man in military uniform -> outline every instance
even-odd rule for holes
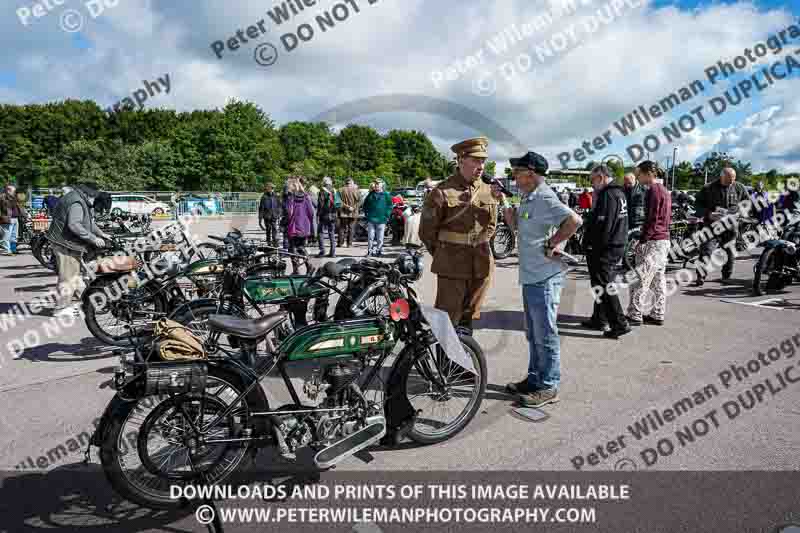
[[[439,184],[425,197],[419,232],[420,238],[433,256],[432,272],[438,275],[435,307],[448,313],[453,324],[463,333],[472,335],[472,321],[480,318],[480,308],[492,281],[494,262],[488,243],[496,228],[498,213],[497,201],[492,194],[491,187],[481,179],[488,154],[488,139],[483,137],[464,140],[450,148],[457,156],[457,166],[455,174]]]

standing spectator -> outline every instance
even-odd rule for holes
[[[11,246],[12,240],[16,243],[16,236],[15,236],[17,220],[15,214],[18,216],[18,202],[13,192],[15,187],[11,184],[7,184],[0,195],[0,247],[2,247],[2,251],[0,255],[13,255]]]
[[[380,257],[383,252],[385,228],[391,214],[392,208],[391,196],[383,190],[383,183],[378,180],[372,184],[370,192],[365,199],[364,204],[364,209],[368,227],[368,248],[367,257],[373,256]]]
[[[752,207],[752,211],[751,215],[761,223],[771,222],[774,214],[774,205],[770,203],[768,194],[765,189],[763,181],[759,181],[751,195]]]
[[[569,208],[575,210],[578,206],[578,195],[576,191],[570,188],[569,193],[568,206]]]
[[[557,327],[557,316],[564,276],[560,261],[555,255],[555,248],[569,239],[582,224],[582,219],[565,205],[545,182],[548,164],[545,158],[533,152],[528,152],[524,157],[509,160],[521,195],[521,202],[515,218],[510,220],[519,232],[519,283],[522,288],[522,296],[526,322],[526,335],[529,346],[529,363],[527,376],[518,383],[509,383],[506,388],[511,392],[517,394],[521,405],[527,407],[539,407],[558,401],[558,389],[560,382],[560,340]]]
[[[336,245],[336,218],[338,209],[341,207],[341,199],[338,192],[334,188],[332,179],[326,176],[323,180],[323,188],[319,191],[317,205],[319,253],[319,257],[325,256],[324,245],[324,234],[327,232],[330,244],[328,257],[335,257]]]
[[[578,207],[584,210],[588,210],[592,209],[593,197],[588,188],[581,194],[578,199]]]
[[[670,246],[670,228],[672,213],[671,195],[657,178],[659,168],[653,161],[644,161],[637,166],[638,180],[647,190],[645,201],[646,219],[642,225],[640,241],[635,250],[636,266],[639,281],[633,284],[629,304],[627,318],[629,324],[635,326],[646,324],[663,325],[666,307],[666,277],[665,273]],[[650,314],[643,315],[642,297],[648,291],[652,292],[653,302]]]
[[[566,188],[563,188],[558,194],[558,198],[564,205],[568,205],[569,199],[569,194]]]
[[[282,231],[283,241],[283,249],[288,251],[289,247],[288,224],[288,214],[286,208],[291,194],[289,190],[289,187],[292,181],[299,179],[297,176],[289,176],[284,184],[281,196],[281,206],[282,208],[280,222],[280,226]]]
[[[406,206],[402,195],[398,194],[391,198],[393,208],[390,217],[389,226],[391,230],[392,239],[391,244],[393,246],[399,246],[402,244],[404,223],[403,213],[405,210]]]
[[[274,191],[274,183],[267,183],[259,204],[259,219],[264,221],[266,244],[269,246],[278,247],[277,235],[279,222],[282,212],[281,200]]]
[[[318,197],[320,189],[310,180],[301,177],[302,186],[306,188],[313,207],[313,216],[311,234],[308,238],[309,244],[314,244],[316,243],[318,228],[317,219]]]
[[[637,181],[636,177],[633,173],[629,173],[624,176],[624,190],[627,203],[628,213],[628,230],[638,229],[644,223],[646,218],[645,209],[645,196],[648,187]]]
[[[785,190],[780,199],[780,207],[787,217],[788,218],[792,212],[800,208],[800,193],[796,190],[791,189],[788,183],[785,186]]]
[[[593,292],[599,295],[599,306],[611,327],[603,332],[603,337],[615,339],[631,331],[624,314],[616,291],[607,290],[614,278],[616,266],[622,258],[627,240],[628,213],[624,191],[619,185],[613,183],[612,173],[606,165],[602,164],[593,169],[591,175],[592,184],[597,194],[597,202],[592,213],[592,222],[586,229],[586,240],[589,247],[587,251],[587,263],[589,268]]]
[[[310,196],[306,193],[300,180],[291,180],[287,183],[289,195],[286,201],[285,210],[287,214],[287,232],[289,240],[289,253],[307,257],[307,252],[305,248],[307,239],[311,234],[314,216],[314,211]],[[293,274],[299,274],[300,266],[304,261],[296,257],[292,257]]]
[[[92,208],[99,194],[96,184],[90,183],[80,184],[60,199],[45,237],[51,243],[58,270],[58,299],[53,316],[74,316],[78,308],[69,304],[73,294],[79,297],[82,292],[82,280],[80,274],[80,260],[84,254],[106,245],[104,240],[110,240],[111,236],[101,231],[93,221]]]
[[[48,194],[43,200],[43,204],[47,212],[47,216],[52,216],[55,211],[56,206],[60,198],[52,194]]]
[[[339,211],[339,233],[338,238],[339,242],[339,246],[351,247],[356,224],[358,220],[361,196],[358,188],[351,177],[346,179],[345,186],[341,188],[339,192],[342,205]]]
[[[726,167],[721,172],[719,179],[706,185],[697,195],[696,208],[703,213],[703,219],[705,224],[712,227],[725,217],[729,215],[729,211],[738,206],[740,202],[748,200],[749,196],[745,186],[737,182],[734,168]],[[704,279],[708,273],[699,265],[708,264],[708,260],[718,246],[722,246],[727,256],[726,262],[721,273],[723,281],[729,279],[732,274],[736,257],[735,244],[739,226],[733,223],[733,229],[720,232],[714,231],[714,235],[700,245],[700,258],[697,262],[695,286],[699,287],[704,284]]]

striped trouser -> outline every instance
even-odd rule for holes
[[[628,317],[635,320],[641,320],[644,314],[648,314],[653,318],[663,320],[665,315],[666,303],[666,277],[665,273],[670,245],[670,240],[658,240],[656,241],[648,241],[638,246],[636,250],[636,266],[635,270],[638,275],[639,281],[634,282],[631,287],[630,303],[628,310]]]

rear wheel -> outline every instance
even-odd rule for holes
[[[631,270],[635,269],[636,263],[635,251],[640,241],[641,233],[639,230],[633,230],[628,235],[628,237],[624,252],[624,266],[625,270]]]
[[[145,397],[125,404],[117,412],[104,436],[100,449],[102,467],[113,488],[125,498],[147,507],[161,509],[177,508],[182,505],[181,501],[170,497],[171,486],[203,482],[200,478],[204,473],[209,484],[224,483],[248,460],[249,442],[213,443],[195,446],[191,425],[207,424],[233,402],[244,389],[243,385],[231,375],[210,367],[204,394],[183,395],[171,397],[165,395]],[[247,427],[250,417],[249,407],[244,401],[205,436],[210,439],[239,437],[241,428]]]
[[[88,286],[82,297],[82,307],[87,327],[95,337],[106,344],[125,347],[130,345],[130,336],[135,335],[144,327],[151,324],[154,316],[166,313],[168,305],[164,296],[148,285],[125,292],[117,284],[120,278],[101,278]]]
[[[487,373],[485,357],[481,348],[472,337],[459,335],[462,346],[478,374],[473,374],[448,358],[436,340],[414,356],[413,364],[407,365],[402,383],[407,397],[417,415],[413,428],[407,433],[410,439],[421,444],[434,444],[450,439],[464,429],[474,417],[480,407],[486,388]]]
[[[770,292],[778,291],[784,288],[785,284],[782,278],[783,251],[775,248],[771,248],[763,251],[754,269],[753,294],[756,296],[760,296]]]

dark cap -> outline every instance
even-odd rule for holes
[[[539,175],[545,175],[549,168],[547,160],[541,155],[531,151],[528,151],[523,157],[517,158],[512,158],[509,160],[512,167],[527,168],[535,171]]]

